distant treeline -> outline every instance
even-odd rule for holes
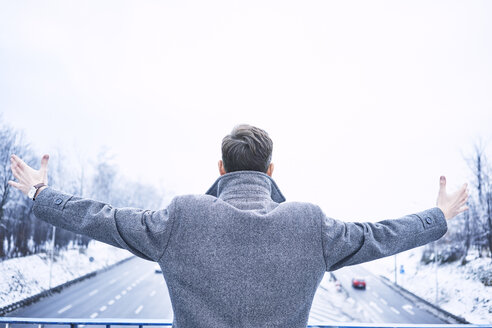
[[[10,154],[16,154],[34,168],[39,169],[41,155],[33,152],[28,142],[25,141],[21,131],[15,129],[2,122],[0,116],[0,260],[24,256],[49,251],[52,243],[53,226],[40,220],[36,219],[32,211],[33,201],[19,191],[8,185],[8,180],[14,180],[10,167]],[[120,207],[135,207],[149,209],[158,209],[162,204],[163,192],[150,185],[134,182],[122,177],[107,151],[102,151],[91,166],[80,160],[74,167],[59,153],[55,155],[51,154],[49,165],[49,185],[64,192],[78,196],[88,197]],[[55,240],[55,248],[87,247],[90,239],[56,227]]]
[[[426,246],[422,258],[422,262],[427,263],[432,262],[436,260],[441,263],[460,261],[463,265],[467,263],[467,257],[471,251],[474,256],[483,257],[492,257],[492,168],[485,155],[485,147],[478,145],[474,147],[472,155],[465,159],[469,165],[471,179],[469,185],[470,196],[468,204],[469,210],[448,222],[448,231],[446,235],[436,243],[436,255],[434,255],[434,246],[430,245]]]

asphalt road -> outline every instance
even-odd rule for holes
[[[69,318],[140,318],[172,320],[172,308],[166,285],[162,274],[157,274],[153,271],[156,263],[134,258],[96,276],[70,286],[55,294],[29,306],[17,310],[7,315],[12,317]]]
[[[365,313],[364,317],[368,318],[369,322],[380,323],[384,322],[389,323],[410,323],[433,324],[447,324],[445,322],[424,310],[418,308],[398,293],[382,282],[379,277],[374,275],[361,266],[352,266],[343,268],[334,272],[335,276],[341,283],[349,295],[348,301],[353,303],[357,311]],[[366,290],[352,288],[351,280],[355,277],[364,277],[367,284]]]
[[[57,293],[29,306],[17,310],[7,315],[13,317],[66,318],[131,318],[160,319],[172,321],[173,314],[169,296],[162,274],[154,273],[156,263],[134,258],[126,262],[96,276],[68,287]],[[357,266],[342,269],[335,272],[336,276],[348,292],[350,297],[340,303],[340,295],[337,295],[335,303],[332,289],[320,288],[313,304],[310,318],[320,322],[346,321],[352,318],[364,318],[363,322],[386,323],[445,323],[430,314],[419,309],[384,284],[375,276],[369,273],[363,268]],[[368,287],[366,290],[356,290],[351,287],[351,280],[352,276],[367,276]],[[351,316],[351,312],[361,314],[357,316]]]

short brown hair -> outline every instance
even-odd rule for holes
[[[224,137],[222,141],[222,159],[225,171],[228,173],[236,171],[258,171],[266,173],[270,164],[273,147],[273,143],[267,132],[259,128],[245,124],[235,126],[230,134]]]

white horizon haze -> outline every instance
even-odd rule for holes
[[[120,170],[128,177],[161,186],[175,194],[204,193],[217,177],[221,140],[236,124],[247,123],[265,129],[274,140],[274,179],[288,200],[318,203],[328,216],[345,220],[377,220],[394,218],[435,206],[440,175],[446,175],[451,190],[457,188],[471,177],[465,158],[471,154],[476,143],[481,142],[489,153],[492,146],[492,3],[485,1],[356,1],[352,2],[240,1],[103,1],[0,1],[0,113],[5,123],[23,131],[39,156],[61,149],[72,156],[90,160],[104,147],[109,147]]]

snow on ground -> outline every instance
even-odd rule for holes
[[[43,253],[20,258],[9,259],[0,263],[0,308],[16,302],[49,289],[50,265],[50,255]],[[54,255],[51,278],[52,276],[51,286],[54,287],[84,275],[104,268],[133,255],[127,251],[92,240],[85,252],[76,249],[61,251],[58,255]],[[92,256],[93,261],[89,260]]]
[[[463,267],[457,262],[439,265],[436,273],[436,267],[433,263],[426,265],[420,262],[423,248],[417,248],[397,255],[397,283],[411,292],[453,314],[464,318],[472,323],[492,324],[492,286],[486,286],[479,280],[478,275],[484,271],[492,272],[492,260],[488,258],[480,258],[476,256],[467,256],[470,262]],[[394,282],[395,278],[394,269],[394,256],[362,264],[369,270],[376,274],[384,276]],[[436,305],[436,274],[437,279],[438,301]],[[401,265],[403,265],[404,273],[400,273]]]

